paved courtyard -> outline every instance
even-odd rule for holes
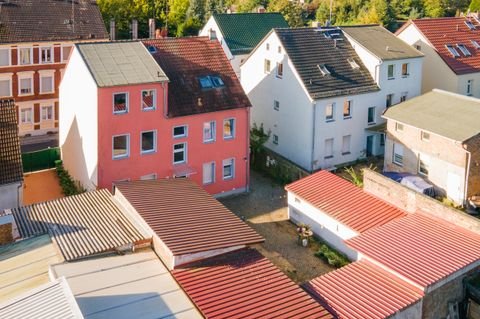
[[[287,217],[287,202],[286,193],[280,185],[276,184],[270,179],[252,170],[251,174],[250,193],[219,199],[222,203],[239,216],[243,216],[249,224],[261,235],[266,239],[264,243],[257,246],[260,252],[274,263],[292,279],[298,283],[302,283],[334,269],[334,268],[313,255],[319,248],[318,243],[313,243],[310,247],[306,248],[302,247],[297,244],[296,226],[289,221]]]
[[[53,168],[52,170],[47,170],[26,174],[24,176],[24,196],[23,201],[24,205],[25,205],[51,200],[62,197],[64,197],[59,182],[56,172]]]

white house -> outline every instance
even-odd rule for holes
[[[460,94],[472,96],[480,98],[480,23],[477,17],[458,17],[418,19],[409,21],[396,32],[397,37],[419,50],[425,55],[423,70],[422,93],[426,93],[436,88]]]
[[[287,22],[280,13],[237,13],[233,14],[213,14],[199,33],[200,36],[208,36],[217,38],[220,43],[232,66],[238,77],[240,77],[240,65],[248,55],[266,35],[270,32],[272,28],[288,27]]]

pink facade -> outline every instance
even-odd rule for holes
[[[127,179],[134,180],[145,178],[165,178],[187,174],[189,178],[201,185],[211,194],[229,193],[247,190],[249,175],[248,153],[249,149],[249,107],[170,118],[166,117],[167,83],[155,83],[125,86],[98,88],[98,188],[111,188],[113,182]],[[128,135],[128,155],[118,158],[113,157],[113,136]],[[113,102],[115,93],[128,93],[128,112],[114,114]],[[142,154],[142,132],[155,131],[155,151]],[[142,90],[156,90],[155,110],[142,110]],[[185,143],[185,163],[174,164],[174,144]],[[213,121],[215,122],[215,141],[204,142],[204,125]],[[224,138],[224,120],[233,119],[233,137]],[[186,137],[173,137],[174,127],[186,125]],[[214,163],[214,175],[204,172],[209,163]],[[224,164],[228,166],[224,173]]]

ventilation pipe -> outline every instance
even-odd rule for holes
[[[155,29],[156,31],[155,24],[155,19],[151,18],[150,20],[149,18],[149,37],[150,39],[154,39],[155,37]]]
[[[135,18],[134,20],[133,18],[131,26],[131,30],[132,40],[137,40],[138,38],[138,22]]]
[[[113,41],[117,40],[116,39],[116,24],[114,19],[111,19],[110,22],[110,39]]]

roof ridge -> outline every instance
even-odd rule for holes
[[[457,98],[473,102],[478,103],[480,103],[480,99],[476,98],[472,96],[468,96],[461,94],[444,90],[442,89],[435,88],[430,92],[440,93],[438,94],[448,95]]]

